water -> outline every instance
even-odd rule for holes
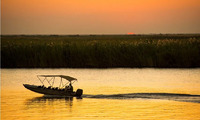
[[[105,120],[112,119],[128,119],[155,119],[164,120],[169,119],[178,120],[182,119],[187,120],[195,120],[200,119],[200,69],[1,69],[1,120],[22,120],[26,119],[31,120],[62,120],[71,119],[69,120],[96,119]],[[74,98],[53,97],[45,96],[30,91],[24,88],[22,84],[24,83],[35,84],[40,84],[40,82],[36,76],[42,74],[58,74],[69,75],[77,78],[79,82],[73,83],[74,89],[81,88],[85,91],[82,99]]]

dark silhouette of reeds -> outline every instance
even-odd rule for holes
[[[2,64],[1,64],[3,68],[61,68],[101,68],[124,67],[147,67],[170,68],[183,68],[200,67],[200,35],[198,34],[188,35],[190,34],[180,35],[164,35],[159,35],[67,35],[63,36],[55,35],[12,35],[8,36],[4,35],[1,36],[1,56]]]

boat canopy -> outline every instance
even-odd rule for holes
[[[69,81],[69,82],[76,81],[77,81],[77,79],[69,76],[61,75],[38,75],[38,77],[58,77],[63,78]]]

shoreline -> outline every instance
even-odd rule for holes
[[[1,67],[4,68],[196,68],[200,67],[200,34],[158,34],[156,35],[84,35],[86,36],[78,35],[66,35],[62,36],[58,35],[47,35],[43,36],[39,35],[19,35],[1,36]]]

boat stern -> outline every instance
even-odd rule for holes
[[[83,90],[81,89],[77,89],[76,94],[75,92],[76,96],[81,96],[83,94]]]

